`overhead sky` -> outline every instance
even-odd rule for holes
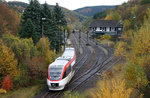
[[[73,10],[87,6],[92,6],[107,5],[119,5],[123,3],[128,1],[129,0],[40,0],[38,1],[42,4],[46,2],[45,1],[49,4],[52,5],[56,5],[54,4],[59,3],[59,5],[68,9]],[[8,1],[20,1],[24,2],[29,3],[29,0],[5,0]]]

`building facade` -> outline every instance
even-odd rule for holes
[[[121,35],[123,32],[123,26],[121,22],[118,22],[114,20],[95,20],[93,21],[92,21],[89,27],[89,32],[88,30],[89,36],[100,34],[98,35]]]

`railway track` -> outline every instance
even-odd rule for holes
[[[107,59],[106,57],[100,64],[99,62],[99,58],[95,58],[95,63],[90,67],[92,68],[90,68],[83,74],[79,76],[78,75],[78,79],[77,77],[73,82],[72,81],[69,85],[73,86],[69,88],[71,88],[71,91],[73,91],[79,86],[83,83],[93,75],[99,71],[106,63],[106,62],[110,62],[112,58],[110,55],[108,57],[107,55]],[[95,48],[95,51],[99,52],[99,48],[96,46],[95,45],[93,42],[89,42],[91,43],[89,44]],[[82,37],[85,42],[86,39]]]
[[[55,92],[50,91],[48,90],[44,93],[36,97],[37,98],[41,97],[39,98],[59,98],[63,96],[64,96],[64,92],[70,90],[70,91],[74,91],[80,89],[81,85],[83,86],[86,81],[88,80],[97,73],[102,71],[105,66],[106,65],[112,61],[113,51],[110,49],[100,44],[96,45],[95,46],[95,42],[91,41],[89,41],[89,43],[91,47],[96,52],[91,52],[89,48],[87,48],[86,43],[86,39],[84,35],[82,35],[81,38],[81,46],[83,50],[84,50],[82,56],[81,54],[77,54],[77,55],[79,58],[74,66],[75,66],[76,71],[75,75],[72,80],[65,88],[63,91]],[[74,35],[74,37],[76,37],[76,39],[75,38],[74,39],[72,35],[71,37],[73,46],[76,48],[76,53],[78,53],[78,46],[76,42],[75,44],[75,40],[77,39],[78,40],[78,33]],[[99,46],[104,48],[108,51],[108,55],[105,54],[99,47]],[[115,63],[117,62],[113,62],[111,66]],[[84,69],[86,70],[81,70]]]
[[[87,47],[86,49],[83,43],[81,46],[84,50],[82,55],[78,54],[78,55],[80,58],[76,63],[74,66],[77,68],[75,68],[76,70],[76,74],[80,68],[87,60],[89,56],[89,53],[86,52],[90,52],[89,51]],[[38,98],[40,97],[45,98],[59,98],[60,96],[63,92],[63,91],[56,92],[52,91],[49,91],[48,88],[46,88],[47,90],[40,94],[35,97]],[[74,40],[76,39],[72,38],[72,42],[74,47],[76,48],[76,52],[78,53],[77,50],[78,52],[78,48],[76,47],[78,47],[76,42],[76,45]]]

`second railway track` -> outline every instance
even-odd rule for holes
[[[59,98],[64,96],[64,92],[69,90],[72,91],[79,90],[81,86],[83,87],[85,82],[88,80],[98,72],[102,71],[105,66],[106,65],[112,61],[113,52],[112,50],[108,48],[103,46],[104,45],[99,44],[99,46],[95,45],[95,43],[91,41],[89,41],[90,46],[94,52],[90,52],[89,46],[88,48],[86,45],[86,39],[84,35],[81,36],[82,41],[81,39],[80,43],[81,41],[80,47],[82,48],[83,52],[82,54],[78,54],[79,49],[79,45],[77,45],[78,43],[74,40],[79,40],[78,35],[79,33],[74,34],[76,35],[71,35],[72,43],[76,50],[77,56],[80,59],[77,59],[77,61],[75,65],[76,72],[75,75],[72,80],[66,87],[63,91],[54,92],[47,89],[48,90],[44,93],[38,96],[38,97],[43,98]],[[98,47],[100,46],[107,50],[108,52],[108,54],[106,55],[103,50]],[[75,37],[77,38],[73,38],[73,36]]]

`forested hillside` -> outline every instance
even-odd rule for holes
[[[61,7],[66,17],[68,24],[73,28],[77,28],[81,27],[81,22],[87,19],[87,17],[82,15],[82,14],[77,13],[73,11],[71,11],[65,8]],[[27,3],[14,1],[12,2],[8,2],[8,6],[9,4],[13,9],[18,11],[18,12],[22,13],[23,11],[28,5]],[[50,5],[49,4],[50,8],[54,8],[54,5]]]
[[[10,6],[7,4],[0,4],[0,95],[7,92],[14,91],[18,89],[27,87],[35,85],[40,85],[43,81],[45,85],[45,79],[47,73],[47,69],[49,64],[54,61],[55,57],[55,54],[62,50],[62,46],[66,43],[63,42],[64,38],[63,34],[65,29],[68,37],[71,32],[70,28],[67,24],[66,18],[59,4],[57,4],[51,9],[48,4],[44,3],[42,7],[38,0],[31,0],[29,4],[24,10],[25,11],[21,14],[19,13]]]
[[[123,34],[119,37],[119,41],[114,45],[115,50],[114,55],[117,59],[122,58],[122,62],[113,67],[112,69],[102,75],[103,79],[99,81],[95,87],[95,88],[90,89],[84,93],[84,96],[88,98],[150,98],[150,0],[129,0],[128,2],[118,6],[114,9],[95,14],[93,18],[95,19],[110,20],[115,20],[119,21],[123,23],[124,29]],[[105,40],[111,40],[111,36],[106,35],[96,39],[101,41]],[[79,95],[74,93],[67,96],[75,97],[73,96],[79,96]],[[94,19],[90,19],[85,23],[87,24]]]
[[[76,12],[85,16],[90,17],[94,15],[95,13],[102,12],[106,10],[108,10],[112,8],[115,8],[117,6],[93,6],[89,7],[86,7],[74,10]]]

